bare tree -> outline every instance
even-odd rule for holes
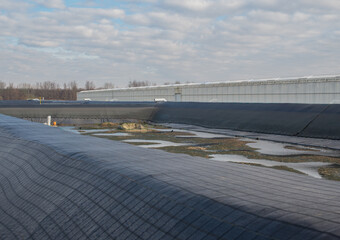
[[[32,89],[33,88],[31,84],[29,83],[21,83],[17,85],[17,88],[22,89]]]
[[[136,87],[149,86],[151,85],[149,81],[139,81],[133,80],[135,81],[130,81],[128,85],[128,87]]]
[[[54,82],[48,81],[46,81],[42,83],[42,89],[49,90],[59,89],[60,87],[58,86],[60,85]]]
[[[1,81],[0,82],[0,89],[5,89],[6,85],[6,83]]]
[[[105,89],[110,89],[114,88],[114,84],[112,83],[105,83],[103,87]]]
[[[71,81],[73,82],[68,83],[68,88],[74,91],[77,91],[78,90],[78,86],[76,81]]]
[[[77,84],[75,81],[63,85],[64,89],[61,89],[58,83],[48,81],[37,83],[33,85],[29,83],[21,83],[16,85],[13,83],[6,84],[0,81],[0,99],[5,100],[23,100],[37,98],[41,97],[47,100],[76,100],[76,94],[78,90]]]
[[[91,81],[86,81],[85,85],[85,89],[87,90],[91,90],[95,89],[95,84]]]
[[[179,81],[177,81],[173,83],[167,82],[165,82],[164,85],[170,85],[177,84],[181,84],[181,82]]]

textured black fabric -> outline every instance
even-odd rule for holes
[[[203,103],[171,102],[160,103],[146,102],[107,102],[85,101],[47,101],[40,105],[38,101],[0,101],[0,113],[12,116],[28,119],[34,119],[40,121],[44,121],[48,115],[62,123],[64,122],[71,123],[73,118],[76,123],[90,123],[92,119],[98,119],[102,122],[117,119],[126,119],[147,120],[162,123],[177,123],[195,125],[211,128],[218,128],[261,133],[308,137],[331,139],[340,139],[340,104],[291,104],[247,103]]]
[[[0,113],[16,117],[41,121],[44,121],[49,114],[54,119],[55,119],[62,123],[64,119],[78,119],[81,124],[80,120],[99,119],[103,121],[108,121],[114,119],[126,119],[149,120],[155,109],[155,103],[149,102],[122,102],[78,101],[45,101],[41,103],[38,101],[0,101]],[[88,123],[85,120],[84,123]]]
[[[41,102],[37,100],[32,101],[28,100],[1,100],[0,102],[0,106],[1,108],[12,107],[27,107],[25,106],[41,108],[47,107],[48,108],[56,107],[54,108],[63,107],[70,107],[77,106],[81,108],[82,107],[92,107],[105,106],[122,107],[149,106],[153,106],[157,104],[153,102],[126,102],[120,101],[122,102],[102,101],[69,101],[49,100],[45,100]]]
[[[207,159],[143,148],[115,141],[74,134],[55,128],[7,116],[0,115],[0,239],[195,239],[340,239],[340,184],[336,182],[315,179],[307,176],[271,169],[214,161]]]
[[[332,104],[330,105],[329,105],[315,117],[315,119],[308,124],[307,125],[298,135],[300,136],[304,136],[309,137],[307,136],[323,138],[340,139],[340,105],[338,104]]]
[[[158,110],[153,116],[152,120],[156,122],[165,123],[177,123],[195,125],[213,128],[221,128],[242,131],[265,133],[295,136],[314,137],[334,139],[340,139],[340,104],[331,105],[317,104],[290,104],[234,103],[162,103]]]

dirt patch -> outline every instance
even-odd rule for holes
[[[158,129],[164,129],[169,128],[161,125],[151,124],[141,121],[141,122],[118,121],[116,122],[106,122],[98,124],[89,124],[77,126],[78,129],[90,130],[95,129],[104,129],[108,128],[124,130],[132,130],[151,129],[151,128]]]
[[[146,130],[146,126],[145,128],[142,124],[138,123],[123,123],[118,126],[118,129],[127,131],[136,130]]]
[[[99,127],[102,128],[116,128],[120,125],[119,123],[109,122],[106,122],[99,124]]]
[[[136,146],[141,145],[154,145],[158,143],[144,142],[126,142],[133,145],[138,145]]]
[[[192,156],[197,156],[205,158],[209,158],[209,154],[203,150],[197,149],[198,148],[193,148],[189,149],[188,146],[170,146],[168,147],[162,147],[158,149],[160,149],[169,152],[173,153],[177,153],[186,154]]]
[[[259,167],[273,168],[274,169],[287,171],[296,173],[305,175],[307,175],[295,169],[285,166],[275,166],[271,167],[260,165],[262,164],[252,163],[241,163],[237,162],[237,164],[249,165]]]
[[[126,137],[106,137],[113,140],[139,139],[152,140],[160,140],[178,143],[184,143],[191,144],[188,146],[176,146],[162,149],[166,151],[183,153],[194,156],[202,156],[207,158],[211,153],[226,154],[231,154],[242,155],[250,159],[260,159],[284,162],[323,162],[340,163],[340,158],[336,157],[332,157],[312,155],[298,155],[285,156],[265,155],[255,151],[255,149],[245,145],[251,141],[244,141],[237,138],[215,138],[210,139],[202,138],[189,138],[191,137],[183,138],[177,137],[178,135],[191,134],[183,132],[166,132],[158,131],[140,132],[136,131],[133,135]],[[131,132],[129,131],[119,130],[122,132]]]
[[[313,149],[307,147],[303,148],[305,147],[291,146],[285,146],[284,148],[292,150],[303,151],[319,152],[321,150]]]
[[[331,180],[335,180],[340,181],[340,165],[338,164],[334,164],[329,166],[319,168],[318,171],[320,175],[324,178]]]
[[[196,150],[204,151],[208,150],[204,147],[200,147],[196,146],[197,147],[187,147],[188,150]]]
[[[269,160],[273,161],[290,163],[311,162],[324,162],[335,163],[330,167],[323,167],[319,169],[319,174],[326,179],[336,180],[340,180],[340,157],[317,156],[312,153],[318,149],[312,149],[296,146],[285,146],[289,149],[304,151],[310,151],[310,154],[281,156],[269,155],[261,154],[253,148],[246,145],[252,141],[245,141],[241,138],[206,138],[190,137],[191,133],[183,131],[157,131],[157,126],[144,123],[126,123],[106,123],[88,128],[86,129],[98,129],[105,128],[112,129],[107,132],[126,132],[132,134],[129,136],[95,136],[98,137],[121,141],[130,139],[151,140],[156,140],[178,143],[184,143],[188,145],[184,146],[155,147],[168,152],[185,154],[193,156],[197,156],[205,158],[210,158],[212,154],[224,154],[241,155],[249,159],[255,159]],[[299,171],[285,166],[276,166],[271,168],[303,174]],[[153,143],[141,141],[142,142],[129,142],[129,144],[138,145],[152,145]],[[243,163],[238,164],[244,164],[265,167],[259,164]],[[182,138],[178,136],[187,135],[189,137]],[[85,133],[89,135],[93,133]]]
[[[280,170],[283,170],[296,173],[306,175],[306,174],[299,171],[295,169],[285,166],[274,166],[269,168],[272,168]]]

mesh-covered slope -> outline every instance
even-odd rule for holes
[[[93,102],[89,101],[45,101],[41,103],[38,101],[0,101],[0,113],[15,117],[38,120],[42,119],[46,121],[46,116],[51,115],[53,119],[58,119],[58,122],[67,120],[68,119],[78,119],[78,121],[82,119],[85,124],[87,119],[101,119],[102,121],[106,121],[110,119],[127,119],[148,120],[153,112],[156,104],[153,102],[105,102],[97,101]]]
[[[269,134],[274,134],[340,140],[340,104],[302,104],[268,103],[228,103],[174,102],[155,103],[153,102],[134,102],[68,101],[46,101],[41,104],[37,101],[0,101],[0,113],[21,118],[45,122],[48,115],[60,123],[76,123],[80,124],[95,123],[109,121],[114,121],[118,119],[129,119],[167,123],[176,123],[203,126],[210,128],[218,128]]]
[[[149,149],[144,149],[126,144],[87,136],[76,135],[54,128],[6,116],[0,114],[0,239],[194,239],[338,239],[340,235],[340,186],[338,182],[319,180],[296,174],[269,169],[219,162]]]
[[[331,139],[340,139],[340,104],[306,104],[248,103],[181,103],[169,102],[167,103],[162,103],[153,116],[153,121],[165,123],[178,123],[202,126],[212,128],[220,128],[261,133],[308,137]]]

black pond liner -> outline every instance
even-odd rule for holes
[[[210,160],[181,154],[174,154],[152,149],[145,149],[120,142],[69,133],[57,128],[50,127],[0,114],[0,239],[170,239],[340,239],[340,184],[336,182],[316,179],[310,177],[274,169],[260,168]]]

